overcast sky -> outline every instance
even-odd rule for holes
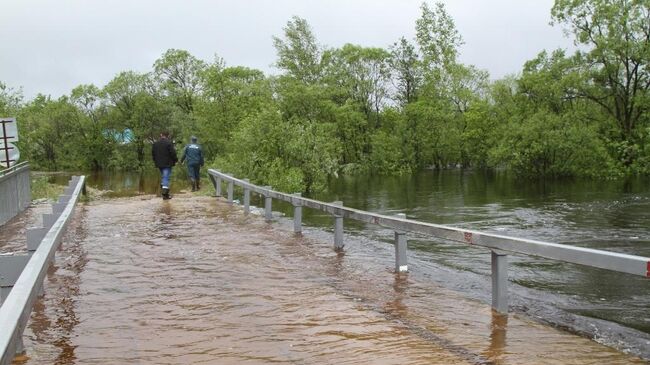
[[[260,69],[268,73],[279,72],[272,66],[276,57],[271,36],[281,36],[283,28],[293,14],[307,19],[321,45],[336,47],[349,43],[367,46],[387,47],[402,36],[413,39],[415,22],[419,16],[421,0],[174,0],[0,0],[0,80],[14,88],[22,87],[26,97],[31,98],[39,92],[57,97],[70,92],[76,85],[92,83],[102,87],[120,71],[131,70],[142,72],[150,71],[155,60],[170,48],[184,49],[202,60],[213,61],[215,53],[223,57],[228,65],[241,65]],[[493,80],[520,71],[524,62],[534,57],[543,49],[570,48],[573,42],[564,36],[560,27],[549,26],[552,0],[446,0],[445,4],[465,42],[461,50],[461,61],[489,71]]]

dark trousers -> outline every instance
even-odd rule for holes
[[[188,175],[191,181],[199,181],[200,173],[200,165],[198,164],[189,164],[187,165]]]

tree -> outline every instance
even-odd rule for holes
[[[5,84],[0,81],[0,115],[4,116],[8,116],[13,115],[19,110],[23,101],[23,96],[21,90],[15,90],[9,87]]]
[[[410,43],[402,36],[399,41],[393,44],[390,48],[391,55],[390,64],[393,77],[393,84],[396,90],[394,99],[403,106],[416,100],[422,81],[423,73],[420,56],[415,49],[415,46]]]
[[[156,76],[161,83],[161,87],[172,99],[174,103],[186,113],[189,114],[193,111],[196,98],[201,94],[203,84],[202,74],[206,66],[204,62],[194,57],[188,52],[184,50],[168,49],[154,64],[154,72]]]
[[[619,129],[621,139],[632,142],[637,136],[638,126],[649,124],[650,93],[650,0],[556,0],[552,10],[553,21],[566,25],[568,31],[574,34],[576,44],[583,47],[573,57],[586,75],[586,79],[579,89],[579,95],[599,105],[616,123]]]
[[[83,137],[80,142],[79,148],[86,151],[86,159],[93,170],[99,170],[106,167],[108,159],[112,151],[111,141],[105,136],[105,121],[107,113],[106,107],[101,101],[105,97],[103,91],[94,85],[80,85],[73,89],[70,97],[70,101],[78,110],[82,117],[78,118],[80,123],[78,133]]]
[[[390,55],[386,50],[379,48],[367,48],[346,43],[342,48],[329,51],[328,78],[329,82],[344,90],[346,101],[352,101],[358,105],[369,122],[374,114],[375,125],[379,124],[379,114],[388,95],[388,84],[390,73],[388,60]]]
[[[244,67],[226,67],[222,60],[218,60],[206,69],[205,74],[204,98],[197,103],[194,114],[197,120],[197,132],[201,137],[207,158],[226,152],[226,148],[241,121],[253,115],[258,115],[260,111],[274,102],[270,82],[261,71]]]
[[[252,115],[241,122],[233,135],[232,143],[234,147],[233,153],[219,158],[219,163],[225,168],[260,183],[270,184],[275,188],[286,191],[309,191],[322,190],[329,175],[335,173],[338,167],[339,144],[333,136],[334,131],[331,125],[326,124],[306,123],[284,119],[275,106],[269,106],[256,115]]]
[[[131,71],[124,72],[121,72],[106,85],[103,90],[110,103],[122,114],[123,120],[129,120],[134,104],[136,95],[142,92],[146,92],[147,75],[141,74]]]
[[[309,25],[306,20],[296,16],[293,16],[284,29],[284,39],[273,36],[273,42],[278,54],[278,60],[275,65],[281,69],[286,71],[289,75],[302,82],[308,84],[312,84],[318,81],[321,77],[322,65],[322,48],[317,44],[316,39]]]
[[[124,161],[122,167],[131,168],[139,168],[145,165],[145,145],[155,139],[161,131],[166,130],[174,134],[178,128],[173,117],[175,109],[173,104],[166,103],[164,99],[156,92],[150,74],[139,74],[130,71],[120,73],[105,86],[104,90],[110,103],[113,107],[106,117],[108,121],[106,133],[115,137],[115,142],[126,144],[129,149],[135,153],[135,161]]]
[[[20,148],[33,163],[35,168],[54,169],[77,169],[88,168],[86,157],[87,151],[78,148],[84,137],[79,133],[79,127],[84,123],[80,120],[81,114],[65,95],[55,101],[48,97],[39,94],[33,101],[27,104],[21,110],[18,117],[23,127]]]
[[[445,9],[444,4],[439,2],[435,4],[435,8],[431,10],[425,2],[421,6],[422,14],[416,22],[416,38],[422,54],[425,67],[429,69],[440,69],[456,62],[459,47],[463,44],[462,38],[456,28],[453,19],[448,14]]]

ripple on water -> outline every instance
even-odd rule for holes
[[[27,357],[18,362],[22,364],[191,364],[261,364],[266,363],[309,364],[337,363],[354,364],[545,364],[642,363],[597,343],[513,316],[509,318],[493,315],[487,304],[466,299],[462,295],[407,274],[396,275],[391,272],[392,259],[390,246],[349,243],[345,254],[332,251],[329,241],[293,235],[279,225],[270,227],[259,217],[243,217],[239,209],[211,199],[179,195],[171,201],[123,199],[91,204],[74,220],[79,229],[72,228],[56,263],[80,261],[84,264],[56,268],[46,283],[45,298],[38,304],[26,333]]]

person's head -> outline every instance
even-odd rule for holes
[[[163,131],[160,133],[160,137],[163,138],[164,138],[168,139],[169,137],[169,132],[167,131]]]
[[[192,143],[196,143],[198,139],[197,138],[196,136],[191,136],[190,140],[191,140]]]

